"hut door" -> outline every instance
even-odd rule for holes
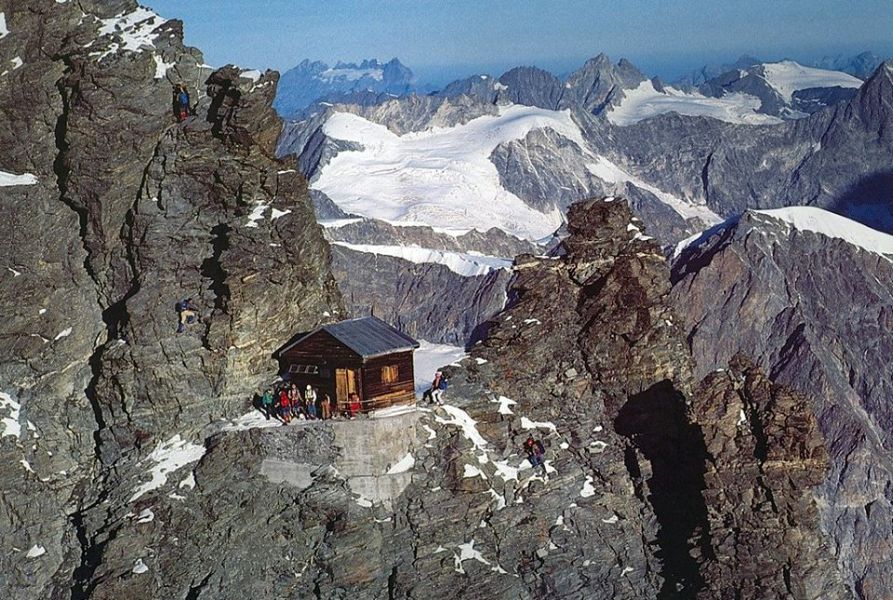
[[[349,393],[357,392],[357,382],[356,371],[351,369],[335,369],[336,381],[336,397],[339,404],[347,404]]]

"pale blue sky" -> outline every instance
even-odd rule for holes
[[[211,64],[220,65],[231,62],[246,66],[284,70],[306,58],[327,61],[398,57],[426,81],[485,71],[498,75],[505,67],[533,64],[560,73],[574,68],[587,58],[604,51],[615,60],[626,56],[648,73],[670,78],[703,64],[731,61],[744,52],[766,59],[794,58],[805,61],[828,54],[855,53],[869,49],[883,56],[893,56],[893,0],[337,0],[143,0],[165,17],[185,20],[187,43],[200,47]]]

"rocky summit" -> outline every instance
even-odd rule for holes
[[[864,406],[834,402],[844,385],[883,390],[883,382],[805,324],[772,338],[773,345],[718,343],[735,337],[710,319],[707,296],[743,289],[709,268],[727,260],[731,273],[760,273],[780,295],[806,279],[787,274],[807,258],[775,263],[781,230],[736,245],[736,236],[760,236],[727,223],[687,248],[672,269],[628,201],[612,196],[567,204],[566,223],[552,239],[524,240],[496,230],[447,234],[433,227],[397,228],[386,222],[331,214],[344,222],[325,235],[317,211],[339,207],[309,192],[305,177],[275,155],[284,127],[273,108],[279,75],[230,67],[209,68],[198,50],[184,46],[181,22],[165,20],[132,0],[1,2],[0,62],[14,67],[0,73],[2,242],[0,372],[0,596],[15,599],[404,599],[881,598],[887,591],[883,521],[889,514],[881,469],[883,394]],[[282,423],[253,409],[253,400],[278,374],[274,353],[293,336],[371,306],[408,330],[428,335],[438,323],[446,341],[476,340],[467,355],[442,368],[450,383],[441,403],[388,408],[359,418]],[[460,94],[355,108],[409,131],[435,121],[452,125],[501,111]],[[596,107],[609,103],[615,82],[641,83],[638,70],[601,58],[574,77]],[[417,240],[450,259],[412,271],[380,249],[397,240],[404,249]],[[321,123],[302,139],[302,165],[323,164],[349,145],[322,139]],[[548,76],[531,69],[514,72],[500,84],[521,99],[520,85],[542,80],[550,91],[529,101],[554,102]],[[886,257],[854,253],[878,294],[886,292]],[[523,447],[529,435],[544,444],[544,462],[534,467]],[[391,295],[352,278],[362,270],[378,276]],[[179,113],[173,86],[187,87],[191,110]],[[793,323],[812,306],[805,300],[784,312]],[[195,321],[177,322],[185,298],[195,307]],[[811,256],[837,251],[809,238]],[[568,147],[549,132],[528,138]],[[379,254],[354,255],[363,244],[377,246]],[[857,482],[881,482],[872,495]],[[744,309],[722,324],[752,316]]]

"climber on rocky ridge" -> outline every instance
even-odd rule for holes
[[[178,301],[176,305],[176,310],[178,314],[178,323],[177,334],[181,333],[185,330],[185,326],[200,320],[197,307],[193,304],[191,296]]]
[[[533,436],[529,434],[524,443],[524,449],[532,466],[541,468],[543,475],[547,475],[547,472],[544,460],[545,450],[544,446],[541,440],[534,440]]]

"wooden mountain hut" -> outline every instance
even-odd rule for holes
[[[416,400],[414,385],[413,351],[420,346],[417,341],[376,317],[363,317],[322,326],[285,345],[278,353],[281,378],[297,384],[302,392],[308,384],[316,388],[318,395],[327,394],[336,399],[340,410],[347,406],[349,395],[354,392],[359,395],[363,412],[398,405],[414,405]]]

